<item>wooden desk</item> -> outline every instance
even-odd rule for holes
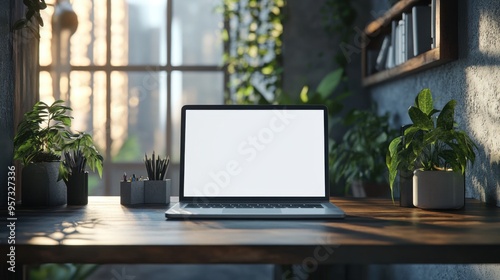
[[[296,264],[307,262],[311,264],[348,263],[360,264],[383,263],[500,263],[500,208],[485,205],[468,199],[465,210],[439,212],[394,206],[390,200],[338,198],[332,200],[347,213],[346,219],[326,221],[233,220],[219,221],[187,220],[174,221],[166,220],[164,216],[165,206],[147,206],[127,207],[120,205],[118,197],[89,197],[89,205],[82,207],[68,207],[46,210],[16,210],[16,262],[20,264],[45,263],[257,263]],[[5,238],[8,234],[6,227],[1,226],[1,236],[2,263],[6,260],[6,252],[9,247]]]

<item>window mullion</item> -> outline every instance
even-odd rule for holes
[[[106,123],[105,127],[106,131],[106,143],[105,162],[105,166],[109,166],[111,163],[111,146],[112,142],[111,137],[111,63],[110,65],[111,57],[111,21],[112,23],[111,14],[111,0],[107,0],[106,21],[106,61],[105,65],[106,81]],[[113,184],[112,179],[112,168],[107,168],[107,173],[106,171],[104,175],[105,187],[105,195],[111,195],[112,191]]]
[[[167,96],[166,101],[167,113],[166,130],[166,151],[169,156],[173,153],[172,140],[173,140],[172,135],[173,131],[172,124],[172,119],[171,92],[171,79],[172,67],[171,63],[172,39],[172,32],[173,10],[173,0],[167,0],[167,7],[166,11],[167,15],[167,26],[166,30],[167,46],[167,53],[166,82],[166,91]]]

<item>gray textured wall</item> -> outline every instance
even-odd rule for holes
[[[498,0],[459,0],[459,20],[458,24],[459,36],[459,60],[415,75],[381,84],[370,89],[371,98],[378,102],[381,113],[387,111],[398,114],[394,120],[394,125],[404,124],[409,121],[406,110],[413,102],[415,96],[420,89],[427,87],[431,89],[436,100],[438,107],[442,107],[449,99],[457,99],[456,118],[461,128],[467,131],[479,146],[475,165],[467,170],[466,179],[466,195],[500,206],[500,44],[500,6]],[[393,266],[370,266],[370,279],[423,279],[427,280],[440,279],[500,279],[500,265],[397,265]],[[372,10],[384,9],[384,0],[372,0]]]
[[[12,50],[11,46],[12,38],[9,29],[11,25],[10,21],[10,0],[4,5],[0,5],[0,38],[2,38],[0,41],[0,187],[0,208],[7,206],[7,200],[6,196],[7,192],[7,167],[11,165],[12,161],[12,146],[13,132],[13,86],[14,84],[12,74],[13,65],[12,64]]]
[[[327,74],[329,69],[335,68],[332,49],[335,41],[327,36],[324,30],[320,15],[320,9],[324,4],[325,0],[314,1],[288,0],[285,9],[286,20],[284,24],[283,43],[283,54],[284,74],[283,87],[285,92],[293,96],[298,96],[301,90],[304,85],[317,85],[323,76]]]
[[[500,8],[498,0],[460,0],[459,5],[459,20],[458,24],[459,36],[459,60],[423,72],[377,86],[371,89],[371,96],[379,105],[380,112],[389,111],[397,114],[395,124],[403,124],[409,121],[406,110],[413,102],[415,96],[420,89],[427,87],[433,92],[438,108],[443,106],[449,99],[456,99],[458,103],[456,111],[456,118],[460,128],[466,130],[479,146],[476,163],[466,172],[466,195],[500,206],[500,86],[498,78],[500,74]]]

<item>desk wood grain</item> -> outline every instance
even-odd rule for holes
[[[500,208],[489,206],[474,200],[467,200],[465,209],[453,211],[429,211],[413,208],[404,208],[393,205],[390,200],[379,199],[336,198],[332,200],[346,212],[347,218],[340,220],[221,220],[165,220],[164,213],[168,206],[145,206],[127,207],[119,204],[119,197],[89,197],[89,205],[81,207],[72,206],[54,209],[26,209],[16,211],[16,260],[21,263],[140,263],[266,263],[287,264],[308,262],[321,264],[336,263],[500,263]],[[2,261],[6,261],[8,231],[4,225],[1,230]]]

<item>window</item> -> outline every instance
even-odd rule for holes
[[[73,109],[73,129],[91,133],[97,146],[105,158],[104,174],[101,181],[94,173],[89,180],[89,193],[95,195],[117,195],[119,191],[119,181],[124,173],[146,176],[143,161],[144,153],[169,155],[175,164],[179,162],[180,110],[183,104],[222,104],[224,100],[224,88],[226,77],[222,65],[223,44],[219,34],[222,27],[222,16],[214,11],[221,0],[84,0],[62,1],[54,8],[56,0],[46,1],[49,6],[43,13],[45,25],[41,30],[40,51],[40,99],[48,103],[58,99],[66,100]],[[72,36],[68,16],[73,8],[78,18],[78,28]]]

